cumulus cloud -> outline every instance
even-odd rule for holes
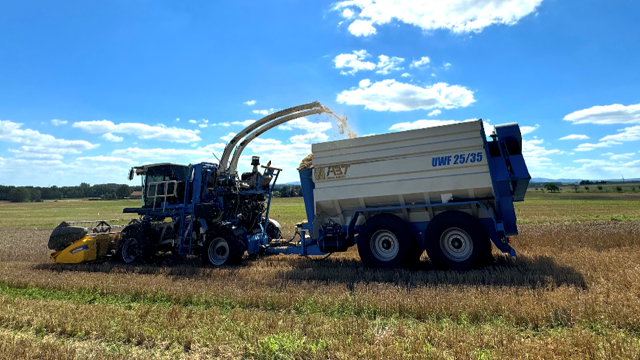
[[[120,133],[134,135],[141,139],[152,140],[159,140],[182,143],[192,142],[202,140],[198,135],[199,130],[192,130],[173,127],[169,127],[162,125],[153,126],[140,123],[124,123],[116,124],[107,120],[95,120],[93,121],[83,121],[73,123],[72,127],[81,129],[90,133]]]
[[[277,127],[282,130],[289,130],[298,129],[303,130],[309,133],[314,133],[327,131],[332,128],[331,122],[319,122],[315,123],[310,121],[307,118],[303,117],[288,122],[284,124]]]
[[[105,133],[100,137],[108,141],[113,142],[121,142],[123,141],[123,137],[121,137],[114,135],[110,133]]]
[[[238,134],[233,132],[232,132],[227,135],[221,137],[221,139],[228,142],[232,139]]]
[[[198,121],[191,119],[193,120],[189,120],[189,123],[196,124],[197,122]]]
[[[252,100],[244,102],[244,104],[251,106],[255,104],[256,102],[255,100]]]
[[[411,122],[405,122],[397,123],[391,126],[388,130],[395,131],[403,131],[419,129],[440,126],[473,121],[477,121],[477,119],[457,120],[418,120]],[[484,130],[486,135],[492,134],[494,127],[489,124],[489,120],[484,120],[483,123]]]
[[[600,141],[602,142],[594,143],[587,143],[579,144],[577,148],[574,149],[574,151],[590,151],[598,148],[609,147],[622,144],[621,142],[613,141]]]
[[[364,61],[369,55],[366,50],[358,50],[360,51],[355,51],[351,54],[341,54],[335,57],[334,62],[335,68],[340,69],[350,69],[341,71],[341,75],[353,75],[359,71],[364,70],[373,70],[377,66],[373,63],[368,61]]]
[[[543,0],[456,0],[450,1],[428,0],[342,0],[333,5],[333,10],[339,10],[350,9],[354,13],[350,18],[355,18],[348,29],[354,36],[369,36],[377,33],[375,25],[379,26],[397,21],[418,27],[425,31],[440,29],[448,30],[458,34],[481,31],[488,26],[501,24],[506,25],[514,25],[522,18],[534,12]],[[359,11],[356,15],[355,11]]]
[[[13,153],[15,158],[24,159],[52,160],[59,160],[64,159],[62,155],[55,153],[46,153],[34,152],[12,149],[8,149],[9,152]]]
[[[394,57],[389,57],[385,55],[379,55],[379,61],[377,65],[378,70],[375,72],[377,73],[385,75],[393,71],[397,71],[405,68],[402,67],[397,66],[403,62],[404,62],[404,58],[397,57],[393,56]]]
[[[612,104],[614,105],[600,106],[594,106],[590,108],[573,112],[564,117],[564,121],[570,121],[574,124],[584,124],[588,123],[597,124],[636,124],[640,123],[640,104],[626,106],[619,104]]]
[[[51,152],[60,153],[66,151],[80,151],[92,149],[100,145],[94,144],[84,140],[69,140],[59,139],[47,134],[43,134],[36,130],[28,129],[22,129],[23,124],[13,122],[9,120],[0,120],[0,141],[20,143],[32,148],[38,148],[42,150],[47,149]]]
[[[296,143],[309,144],[323,142],[328,140],[329,136],[321,132],[312,132],[314,133],[310,133],[302,135],[297,135],[290,138],[291,143]]]
[[[572,134],[561,138],[558,140],[586,140],[590,138],[586,135],[578,134]]]
[[[429,113],[428,112],[428,116],[436,116],[440,114],[441,114],[441,110],[436,109],[434,110]]]
[[[357,19],[349,25],[348,29],[350,33],[358,37],[364,37],[376,34],[377,32],[376,28],[372,26],[373,22],[372,21],[368,21]]]
[[[520,126],[520,130],[522,135],[528,134],[534,131],[538,128],[539,128],[539,124],[534,125],[536,126]]]
[[[52,119],[51,122],[54,126],[57,126],[66,124],[69,122],[66,120]]]
[[[422,87],[411,84],[396,82],[393,78],[367,85],[360,82],[360,87],[342,91],[337,97],[337,102],[349,105],[364,105],[366,109],[378,111],[407,111],[421,109],[445,108],[449,109],[468,106],[474,102],[473,92],[461,86],[439,83]]]
[[[349,19],[353,17],[354,16],[354,12],[351,9],[347,8],[343,10],[342,15],[345,18]]]
[[[607,153],[601,154],[603,156],[607,156],[612,160],[617,160],[628,159],[636,155],[634,154],[636,153],[631,153],[615,154],[611,152]]]
[[[635,141],[640,140],[640,126],[633,126],[631,127],[627,127],[623,129],[619,130],[618,129],[619,133],[614,135],[609,135],[604,137],[599,141],[620,141],[624,142],[629,141]]]
[[[400,76],[403,77],[409,77],[412,76],[408,73],[404,73]]]
[[[234,125],[240,125],[244,127],[246,127],[250,125],[256,121],[254,120],[246,120],[241,122],[239,121],[235,121],[231,123]]]
[[[543,170],[551,166],[555,165],[548,156],[564,154],[565,152],[558,149],[547,149],[544,145],[544,139],[533,139],[531,140],[523,139],[522,144],[522,148],[523,156],[530,171]]]
[[[274,108],[272,108],[268,110],[253,110],[252,112],[255,114],[260,114],[265,116],[273,112],[274,110]]]
[[[422,57],[418,60],[416,60],[411,63],[410,68],[426,68],[430,62],[430,58],[428,57]]]
[[[130,159],[121,157],[105,156],[99,155],[101,156],[83,157],[79,157],[75,160],[82,161],[104,162],[111,162],[109,163],[117,162],[121,162],[130,163],[131,161]]]

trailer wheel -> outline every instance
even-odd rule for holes
[[[364,225],[359,234],[357,244],[360,257],[364,265],[368,267],[391,268],[397,267],[401,265],[412,245],[415,241],[413,235],[405,221],[394,215],[390,214],[380,214],[369,219]]]
[[[435,267],[443,269],[466,270],[471,268],[476,262],[481,255],[486,254],[487,250],[490,246],[489,238],[481,224],[472,216],[463,212],[457,211],[447,211],[436,216],[429,224],[426,230],[425,235],[426,250],[431,260]]]
[[[221,233],[214,233],[208,234],[202,254],[202,259],[204,264],[211,265],[217,267],[225,265],[236,265],[240,263],[245,251],[245,247],[241,239],[225,232]]]

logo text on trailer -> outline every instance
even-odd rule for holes
[[[314,176],[315,180],[330,180],[344,178],[346,177],[350,164],[345,165],[339,165],[324,167],[319,167],[314,169]]]

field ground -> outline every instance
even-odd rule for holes
[[[0,203],[0,359],[144,359],[155,358],[356,359],[640,359],[640,194],[592,193],[564,193],[559,194],[531,193],[517,207],[521,235],[512,238],[519,257],[514,259],[495,253],[496,265],[466,272],[434,271],[425,256],[421,270],[368,270],[359,263],[356,250],[337,254],[320,263],[296,256],[272,256],[244,261],[243,266],[218,269],[202,268],[198,259],[188,259],[173,266],[124,266],[112,263],[60,266],[48,262],[46,244],[50,230],[62,220],[124,219],[120,209],[138,205],[137,201],[90,202],[81,200],[22,204]],[[272,213],[290,236],[294,224],[304,219],[302,198],[275,200]]]

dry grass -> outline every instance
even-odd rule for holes
[[[565,358],[631,359],[640,357],[640,223],[632,220],[639,208],[634,200],[617,200],[618,206],[601,199],[552,199],[545,214],[539,214],[544,197],[534,198],[529,209],[527,202],[518,205],[521,235],[513,239],[520,256],[516,260],[497,254],[496,265],[467,272],[434,271],[425,259],[422,271],[363,269],[355,251],[335,255],[323,262],[312,262],[301,257],[280,255],[245,261],[243,266],[223,269],[201,268],[198,259],[181,260],[173,267],[149,266],[126,267],[110,263],[61,266],[45,262],[47,232],[23,229],[2,229],[0,260],[0,346],[0,351],[15,359],[23,348],[43,359],[65,358],[206,357],[275,359],[368,358],[383,359],[416,358],[484,359]],[[299,198],[277,202],[274,211],[287,228],[304,216]],[[595,216],[610,217],[628,213],[628,221],[596,220]]]

